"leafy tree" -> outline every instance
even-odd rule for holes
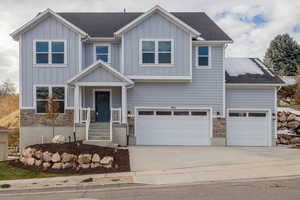
[[[276,74],[283,76],[295,76],[297,73],[297,64],[300,63],[300,47],[298,43],[291,37],[287,34],[280,34],[282,35],[278,35],[271,41],[270,45],[265,54],[264,61],[267,66],[275,71]]]
[[[46,106],[46,112],[44,116],[47,119],[51,120],[52,127],[53,137],[55,136],[54,130],[56,119],[58,118],[59,114],[59,104],[55,101],[54,101],[53,97],[49,97],[48,100],[48,104]]]
[[[15,84],[13,83],[8,79],[4,81],[2,81],[2,83],[0,85],[0,96],[8,96],[14,94],[15,94],[16,90]]]

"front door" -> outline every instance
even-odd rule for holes
[[[95,94],[95,115],[96,113],[95,120],[97,122],[109,122],[110,120],[110,92],[108,91],[96,91]]]

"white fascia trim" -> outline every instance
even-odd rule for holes
[[[126,83],[122,82],[78,82],[80,83],[75,83],[76,86],[126,86]]]
[[[195,36],[198,36],[202,34],[197,31],[190,26],[167,11],[158,5],[155,6],[131,22],[120,29],[114,33],[115,36],[119,36],[123,33],[127,31],[143,21],[146,18],[154,13],[154,12],[159,13],[163,16],[171,21],[175,24],[181,27],[186,31],[191,33]]]
[[[72,84],[73,83],[82,77],[87,74],[91,71],[95,70],[98,67],[102,67],[113,74],[119,78],[123,80],[129,84],[134,84],[134,82],[119,72],[112,68],[108,65],[100,60],[98,61],[97,61],[93,64],[75,76],[71,79],[67,81],[68,84]]]
[[[196,46],[197,45],[209,44],[213,45],[217,45],[222,44],[220,45],[226,44],[230,44],[234,42],[231,40],[225,41],[227,40],[221,41],[222,40],[218,41],[210,41],[204,40],[202,41],[192,41],[192,44]]]
[[[84,41],[97,42],[115,42],[119,41],[119,40],[113,37],[89,37]]]
[[[230,83],[226,83],[226,87],[277,87],[284,86],[287,84],[235,84],[231,83],[230,85]]]
[[[192,76],[145,76],[133,75],[131,76],[126,76],[129,78],[135,80],[192,80]]]
[[[33,28],[32,27],[35,23],[39,23],[39,20],[43,20],[43,18],[48,16],[49,15],[53,16],[54,17],[59,21],[68,27],[79,33],[82,37],[85,37],[89,35],[84,31],[57,14],[53,11],[50,9],[48,8],[39,14],[28,22],[23,25],[19,28],[10,34],[10,35],[14,40],[18,40],[19,39],[19,35],[25,31],[29,28]]]

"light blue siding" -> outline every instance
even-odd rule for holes
[[[177,106],[212,107],[214,116],[218,114],[223,115],[224,90],[223,57],[223,46],[217,46],[212,48],[212,69],[193,69],[193,80],[189,83],[136,83],[134,87],[128,90],[128,108],[133,114],[135,106],[152,106],[156,107],[171,106]]]
[[[231,108],[240,108],[267,109],[271,109],[273,114],[275,111],[276,105],[277,105],[275,97],[275,88],[226,88],[226,109]],[[273,120],[272,119],[273,135],[275,138],[276,132],[275,121]]]
[[[158,14],[153,14],[153,15],[137,26],[124,34],[124,61],[125,75],[140,75],[163,76],[190,76],[190,38],[189,34],[174,24]],[[140,66],[139,61],[139,39],[174,39],[174,67]]]
[[[50,17],[43,21],[35,27],[28,31],[24,33],[21,37],[21,47],[22,73],[21,77],[22,83],[22,107],[33,107],[33,88],[34,84],[57,85],[66,85],[68,79],[69,79],[78,73],[79,69],[79,35],[73,31],[57,21],[54,18]],[[40,39],[49,40],[53,39],[62,40],[66,40],[67,42],[66,51],[67,49],[67,66],[63,67],[55,67],[51,66],[47,67],[33,67],[33,41]]]
[[[83,87],[84,100],[83,101],[83,107],[89,107],[94,109],[94,90],[97,89],[111,89],[112,95],[111,93],[112,98],[111,103],[112,101],[112,107],[115,108],[120,108],[121,106],[121,87]]]
[[[112,75],[112,73],[102,68],[98,68],[96,69],[80,79],[78,82],[123,82],[123,81]]]

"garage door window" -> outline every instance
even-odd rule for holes
[[[139,115],[154,115],[154,111],[139,111]]]
[[[173,113],[170,111],[158,111],[157,110],[156,115],[165,115],[163,116],[167,115],[171,115]]]
[[[247,113],[245,112],[230,112],[229,115],[229,117],[246,117],[247,115]]]
[[[189,115],[189,112],[187,111],[174,111],[174,115],[177,116],[184,116]]]
[[[191,112],[191,115],[194,116],[206,116],[207,114],[207,112],[195,111]]]
[[[250,117],[266,117],[266,113],[259,113],[249,112],[248,115]]]

